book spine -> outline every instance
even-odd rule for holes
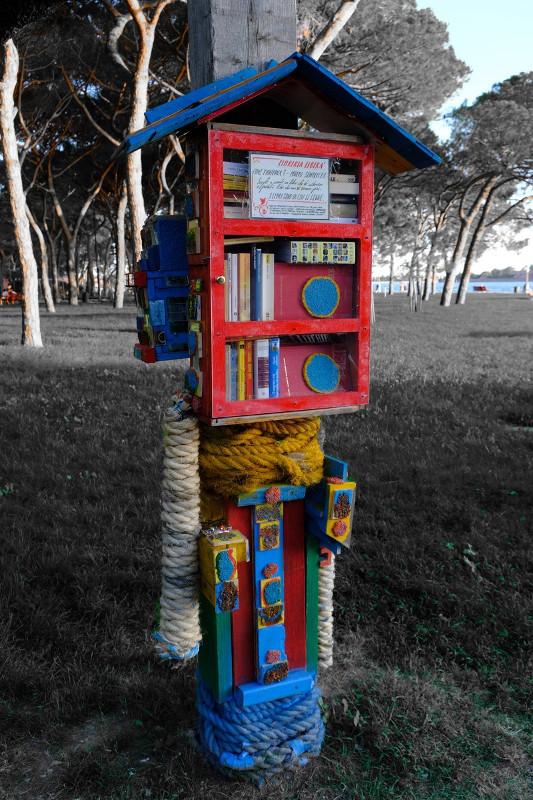
[[[260,399],[268,398],[269,394],[269,343],[268,339],[259,339],[253,342],[254,383],[254,392],[255,398]]]
[[[239,284],[239,312],[238,317],[239,321],[245,322],[250,321],[250,253],[238,253],[238,260]]]
[[[246,400],[246,374],[245,351],[245,341],[240,339],[236,345],[237,351],[237,400]]]
[[[274,337],[269,340],[269,398],[275,398],[279,397],[279,380],[280,358],[280,341],[279,337]]]
[[[231,402],[231,344],[227,343],[225,346],[225,378],[226,400]]]
[[[250,400],[254,398],[254,381],[253,358],[253,340],[245,340],[245,368],[246,378],[245,399]]]
[[[225,321],[231,321],[231,273],[229,260],[230,260],[229,254],[226,254],[224,260],[224,274],[225,280],[224,289],[225,311]]]
[[[250,266],[250,321],[256,321],[260,319],[257,315],[257,248],[254,246],[251,247]]]
[[[261,298],[261,321],[270,321],[274,319],[274,255],[271,253],[262,253]]]
[[[231,253],[229,256],[231,260],[231,321],[239,321],[239,285],[237,263],[237,254]]]
[[[237,371],[238,365],[237,350],[236,343],[232,342],[230,345],[231,350],[230,373],[230,400],[233,401],[237,400]]]

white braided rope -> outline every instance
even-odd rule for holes
[[[162,589],[160,599],[160,619],[158,631],[155,635],[158,651],[162,658],[186,659],[196,655],[201,640],[198,598],[198,536],[200,527],[199,514],[200,504],[199,500],[200,484],[198,465],[199,441],[199,428],[197,420],[192,417],[181,418],[181,413],[176,408],[167,410],[164,421],[164,457],[161,519],[163,524],[162,545]]]
[[[319,574],[318,593],[319,612],[318,629],[318,664],[319,668],[326,669],[333,665],[333,592],[335,576],[335,557],[332,553],[330,564],[322,566],[318,569]]]

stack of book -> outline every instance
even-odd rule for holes
[[[224,218],[248,218],[249,214],[249,180],[248,176],[249,172],[248,163],[231,162],[223,161],[223,180],[224,214]]]
[[[355,264],[355,243],[351,241],[301,240],[280,241],[276,249],[276,256],[278,260],[293,263],[336,263]]]
[[[224,262],[225,290],[225,319],[230,322],[267,321],[274,319],[274,253],[263,252],[261,248],[254,245],[244,252],[226,252]]]
[[[358,207],[359,185],[356,175],[336,173],[331,173],[330,178],[330,222],[340,222],[346,224],[351,223],[355,224],[358,223]]]
[[[238,401],[256,399],[275,398],[279,397],[279,358],[280,340],[277,336],[269,339],[245,340],[244,339],[227,343],[225,349],[226,399],[230,401]]]

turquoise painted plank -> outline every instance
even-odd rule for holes
[[[281,493],[280,502],[305,498],[306,487],[301,485],[272,484],[268,486],[259,487],[252,492],[248,493],[244,493],[237,496],[236,501],[237,506],[246,506],[262,504],[266,502],[265,495],[266,491],[274,486],[279,488]]]
[[[282,682],[265,685],[255,682],[235,687],[234,694],[237,704],[243,707],[248,707],[260,703],[292,696],[309,692],[314,684],[313,676],[304,669],[289,671],[289,676]]]
[[[146,111],[145,116],[148,124],[154,123],[162,119],[167,116],[178,113],[195,104],[197,104],[205,99],[258,74],[256,68],[252,67],[248,67],[231,75],[199,88],[181,97],[176,98]]]

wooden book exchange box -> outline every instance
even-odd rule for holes
[[[148,361],[190,355],[186,386],[196,397],[198,417],[211,425],[348,411],[368,402],[373,194],[374,166],[394,174],[439,162],[434,154],[369,102],[307,55],[297,54],[259,74],[252,67],[147,112],[148,127],[127,137],[120,151],[130,152],[172,133],[185,137],[187,196],[186,201],[189,298],[181,325],[188,337],[188,350],[177,344],[169,356],[161,331],[145,330],[139,338],[162,343],[161,347],[137,346],[137,356]],[[161,304],[152,317],[161,318]]]

